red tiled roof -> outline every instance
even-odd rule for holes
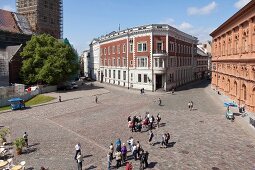
[[[0,30],[12,32],[16,33],[20,33],[20,31],[13,16],[12,12],[8,11],[7,11],[0,9]]]

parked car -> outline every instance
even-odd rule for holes
[[[79,86],[75,83],[77,82],[72,82],[71,85],[74,89],[77,89],[78,87]]]

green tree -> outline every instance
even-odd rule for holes
[[[21,76],[25,84],[34,84],[40,82],[55,85],[61,82],[66,81],[69,77],[77,72],[78,68],[77,57],[74,51],[71,46],[60,41],[49,35],[43,34],[41,35],[33,36],[30,41],[28,41],[21,54],[23,61],[21,71]]]

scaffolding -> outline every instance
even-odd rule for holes
[[[63,37],[63,0],[29,0],[31,1],[23,0],[16,0],[16,2],[17,12],[25,16],[28,20],[31,26],[33,31],[38,34],[45,33],[49,34],[53,36],[58,39]]]

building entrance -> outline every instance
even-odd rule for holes
[[[156,90],[162,88],[162,75],[160,74],[156,74]]]

